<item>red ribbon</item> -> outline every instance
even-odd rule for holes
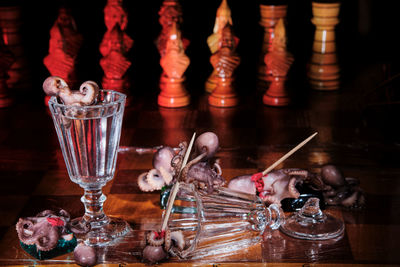
[[[53,226],[63,226],[65,225],[63,220],[59,218],[55,217],[52,218],[52,217],[48,218],[47,217],[47,221]]]
[[[155,239],[160,239],[164,238],[165,234],[165,231],[163,230],[160,232],[154,231],[154,235]]]
[[[255,183],[256,189],[258,193],[262,192],[264,187],[264,183],[262,178],[263,176],[264,175],[260,172],[261,173],[256,173],[252,175],[251,180]]]

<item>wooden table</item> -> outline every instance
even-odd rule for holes
[[[162,212],[159,206],[159,192],[142,193],[137,186],[137,178],[139,174],[152,168],[152,152],[160,145],[177,146],[180,141],[189,140],[193,132],[214,131],[220,137],[221,148],[217,155],[220,159],[224,177],[228,180],[238,175],[257,172],[268,166],[313,132],[318,131],[320,135],[278,167],[296,167],[318,172],[322,164],[331,163],[337,165],[346,176],[359,178],[366,197],[366,209],[355,210],[338,207],[330,207],[325,210],[344,220],[346,228],[344,237],[338,241],[311,242],[290,238],[278,231],[265,235],[263,242],[232,257],[211,259],[203,264],[210,266],[228,266],[242,263],[258,265],[266,263],[270,266],[296,266],[303,265],[331,266],[375,264],[380,267],[385,264],[400,265],[400,183],[399,146],[388,125],[381,124],[376,118],[377,110],[358,108],[365,107],[359,97],[368,83],[371,87],[376,81],[365,73],[343,86],[342,91],[325,93],[311,91],[293,106],[285,108],[272,108],[261,105],[261,91],[241,95],[241,103],[238,107],[225,109],[208,107],[205,94],[199,94],[193,98],[190,107],[178,109],[163,109],[156,105],[156,95],[133,96],[131,106],[126,108],[117,167],[115,178],[103,189],[106,196],[105,213],[120,217],[131,223],[132,231],[124,245],[124,253],[116,248],[110,248],[101,252],[104,263],[129,265],[141,264],[140,253],[144,245],[144,231],[159,222]],[[45,107],[40,103],[26,101],[7,109],[0,109],[0,223],[0,265],[68,264],[73,263],[72,253],[50,260],[40,261],[33,259],[20,248],[15,229],[15,223],[19,217],[31,216],[45,209],[66,209],[74,218],[83,214],[83,206],[79,199],[83,191],[69,180],[52,121]],[[200,263],[172,258],[167,265]],[[381,108],[383,116],[392,114]]]

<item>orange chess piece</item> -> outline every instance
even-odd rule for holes
[[[4,43],[3,40],[2,30],[0,27],[0,108],[11,106],[14,101],[14,100],[9,89],[7,84],[7,80],[9,76],[7,72],[8,72],[15,60],[14,56]]]
[[[217,11],[215,23],[212,34],[207,38],[207,43],[212,54],[216,53],[219,48],[219,44],[222,37],[222,32],[224,28],[227,24],[233,25],[231,15],[231,11],[227,3],[227,0],[222,0],[222,1]],[[217,74],[215,70],[214,70],[207,80],[205,86],[206,92],[211,93],[215,89],[217,81]]]
[[[212,92],[208,99],[209,104],[213,106],[222,107],[230,107],[238,105],[238,98],[236,93],[233,87],[233,74],[235,70],[240,63],[240,59],[235,50],[236,48],[236,44],[231,25],[227,24],[224,28],[222,33],[222,37],[220,43],[220,49],[216,53],[211,56],[210,61],[217,75],[217,81],[215,89]]]
[[[290,67],[294,60],[293,56],[286,51],[286,33],[284,24],[283,19],[280,19],[275,27],[275,36],[271,45],[271,49],[265,56],[264,60],[266,65],[272,76],[271,82],[263,97],[263,102],[265,105],[276,106],[285,106],[289,104],[290,100],[285,85],[286,77]]]
[[[73,87],[76,82],[76,75],[75,68],[77,56],[83,40],[82,35],[78,33],[74,19],[71,14],[69,9],[60,7],[57,19],[50,31],[49,54],[44,58],[43,62],[50,73],[51,76],[56,76],[60,77]],[[45,104],[47,105],[50,96],[45,96]]]
[[[339,68],[336,55],[335,30],[334,32],[335,26],[339,22],[338,17],[340,7],[340,3],[321,3],[313,2],[312,5],[313,15],[312,22],[316,27],[315,35],[314,37],[313,52],[309,66],[308,77],[312,88],[318,90],[335,90],[339,88],[339,79],[340,77]]]
[[[287,11],[287,5],[260,5],[260,11],[261,17],[260,24],[264,29],[264,36],[262,48],[262,60],[260,60],[260,63],[258,77],[261,82],[266,83],[270,82],[272,78],[272,74],[270,69],[265,65],[264,59],[265,55],[271,51],[272,47],[272,43],[275,36],[275,27],[277,23],[281,18],[285,20]]]
[[[102,84],[103,88],[119,91],[128,95],[129,96],[129,92],[130,82],[126,74],[127,71],[132,63],[128,60],[127,55],[133,45],[133,41],[125,32],[128,22],[128,15],[122,4],[122,0],[108,0],[107,4],[104,9],[104,18],[107,29],[106,33],[105,33],[99,48],[102,55],[103,56],[100,61],[100,64],[104,72],[104,75]],[[128,102],[129,104],[129,98],[128,96]]]
[[[165,55],[166,44],[168,40],[170,31],[172,24],[176,23],[178,30],[182,22],[182,9],[180,4],[178,0],[164,0],[159,12],[158,11],[159,17],[159,22],[162,27],[161,32],[156,41],[156,45],[159,51],[161,57]],[[185,50],[189,43],[188,39],[182,38],[183,46]]]
[[[185,78],[183,75],[190,63],[190,59],[186,55],[184,51],[181,35],[176,23],[173,23],[170,29],[169,37],[166,43],[165,53],[160,60],[160,64],[163,70],[163,73],[160,80],[160,87],[161,91],[158,97],[158,103],[160,106],[173,108],[187,106],[190,102],[190,97],[183,84]]]
[[[161,58],[165,56],[166,50],[166,45],[170,37],[171,27],[174,25],[180,31],[180,26],[183,20],[182,17],[182,8],[178,0],[164,0],[161,7],[159,13],[158,11],[159,17],[159,22],[162,27],[162,29],[156,41],[156,45],[159,52]],[[181,36],[182,44],[184,51],[189,44],[189,40],[186,39]],[[160,87],[164,86],[166,74],[163,71],[160,78]],[[175,82],[178,84],[182,84],[183,79]]]

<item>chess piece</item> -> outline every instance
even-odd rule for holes
[[[230,107],[238,105],[238,98],[232,84],[234,79],[233,74],[235,70],[240,63],[240,59],[236,52],[236,44],[234,36],[231,25],[227,24],[224,28],[222,33],[222,37],[220,43],[220,49],[216,53],[211,56],[210,61],[213,67],[217,74],[217,83],[216,87],[212,92],[208,99],[209,104],[213,106],[222,107]]]
[[[128,22],[128,16],[127,12],[122,5],[122,0],[108,0],[107,4],[104,9],[104,19],[107,30],[103,37],[99,50],[103,57],[100,59],[100,64],[104,72],[104,75],[102,83],[103,88],[118,91],[128,95],[127,105],[129,102],[129,94],[128,90],[130,86],[130,82],[126,74],[127,71],[132,63],[128,60],[127,55],[133,45],[133,41],[125,32]]]
[[[7,80],[9,77],[8,72],[15,60],[14,56],[5,44],[3,40],[3,37],[2,30],[0,27],[0,108],[5,107],[11,106],[13,102],[13,98],[7,84]]]
[[[182,8],[178,0],[164,0],[159,12],[159,22],[162,27],[162,29],[156,41],[156,45],[159,52],[161,58],[165,56],[166,50],[166,45],[170,37],[171,29],[173,25],[180,31],[180,26],[183,20],[182,17]],[[189,40],[181,36],[183,50],[184,49],[185,51],[189,44]],[[160,88],[164,85],[166,75],[163,71],[160,78]]]
[[[262,5],[261,3],[260,8],[261,19],[260,24],[264,29],[264,36],[262,48],[262,57],[260,61],[259,71],[258,75],[259,81],[264,84],[270,82],[272,78],[271,70],[267,68],[264,61],[265,55],[271,51],[272,47],[272,43],[274,39],[275,35],[275,27],[277,23],[281,18],[285,20],[287,11],[287,5]]]
[[[15,58],[14,62],[8,70],[7,87],[17,94],[20,91],[31,89],[32,80],[31,71],[25,49],[26,41],[23,37],[22,26],[25,22],[24,12],[22,4],[22,1],[8,1],[10,4],[14,2],[14,5],[6,5],[0,7],[0,28],[2,28],[2,37],[6,45]]]
[[[286,77],[290,67],[294,60],[293,56],[288,52],[286,50],[286,33],[283,19],[280,19],[276,25],[274,30],[275,36],[271,45],[271,49],[265,56],[264,60],[266,65],[272,76],[271,82],[268,88],[263,97],[263,102],[265,105],[276,106],[284,106],[288,105],[290,101],[285,85]]]
[[[49,54],[44,58],[43,62],[51,76],[57,76],[63,79],[73,87],[77,80],[76,77],[75,67],[77,56],[83,40],[82,35],[78,33],[74,19],[69,9],[63,7],[59,9],[58,16],[50,31]],[[50,96],[45,96],[45,104],[47,105]]]
[[[156,41],[156,45],[161,57],[165,55],[166,46],[171,28],[174,22],[177,26],[179,30],[182,23],[182,9],[180,4],[178,0],[164,0],[159,12],[159,22],[162,27],[161,32]],[[183,48],[186,49],[189,43],[187,39],[182,37]]]
[[[313,46],[313,52],[309,66],[308,77],[312,88],[316,90],[335,90],[339,88],[339,77],[340,79],[339,67],[337,61],[336,53],[335,32],[334,33],[335,25],[339,22],[338,18],[340,3],[326,3],[312,2],[313,17],[312,22],[316,27]]]
[[[166,43],[164,56],[161,57],[160,64],[163,70],[163,73],[160,80],[160,87],[161,91],[158,97],[158,103],[160,106],[173,108],[187,106],[190,101],[190,97],[183,84],[185,78],[183,75],[190,63],[190,59],[186,55],[184,51],[181,35],[176,23],[173,23],[170,29],[169,37]]]
[[[227,24],[233,25],[231,15],[231,11],[228,5],[227,0],[222,0],[222,1],[217,11],[215,23],[212,34],[207,38],[207,43],[212,54],[214,54],[218,51],[221,38],[222,38],[222,32],[224,28]],[[217,74],[215,70],[214,70],[207,80],[205,86],[205,90],[210,93],[215,89],[217,81]]]

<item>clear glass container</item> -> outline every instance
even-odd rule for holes
[[[259,243],[262,239],[262,233],[267,229],[273,230],[278,229],[284,217],[283,212],[279,206],[274,204],[266,208],[262,201],[258,196],[233,191],[227,188],[222,188],[216,189],[211,194],[201,190],[197,190],[193,184],[188,184],[182,183],[179,190],[174,204],[173,211],[169,219],[168,228],[172,231],[182,230],[186,243],[185,249],[181,252],[176,248],[171,249],[173,254],[182,258],[195,260],[218,256],[228,256],[239,251]]]
[[[100,90],[96,105],[86,106],[63,105],[55,96],[49,100],[49,106],[70,179],[85,189],[81,200],[85,207],[85,213],[78,223],[83,227],[90,223],[91,231],[83,237],[87,244],[100,246],[108,244],[116,238],[125,234],[128,230],[128,224],[124,221],[117,218],[108,217],[103,210],[103,204],[107,197],[102,192],[102,187],[114,177],[126,97],[125,95],[114,91]]]

